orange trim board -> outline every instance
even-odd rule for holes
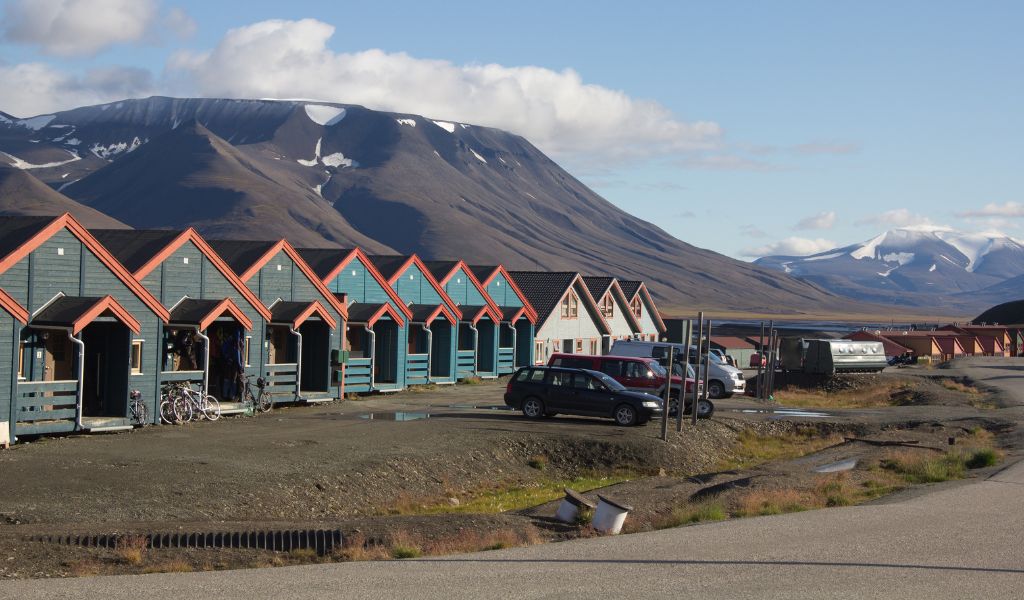
[[[195,229],[190,227],[179,235],[133,274],[134,278],[140,282],[155,269],[186,243],[190,241],[208,258],[215,267],[246,300],[264,319],[269,320],[270,314],[256,294],[250,289],[245,284],[202,237],[198,233]]]
[[[87,310],[77,319],[72,324],[72,333],[76,335],[83,330],[97,318],[108,311],[138,335],[141,331],[141,325],[126,309],[111,296],[108,294]]]
[[[473,318],[471,321],[474,326],[485,316],[489,316],[494,323],[501,323],[502,317],[500,310],[496,310],[488,305],[484,305]]]
[[[292,327],[297,329],[306,321],[315,314],[318,314],[323,321],[328,324],[331,329],[337,329],[337,321],[332,317],[324,306],[318,301],[312,301],[291,323]]]
[[[498,264],[486,279],[485,281],[481,282],[482,286],[486,289],[498,274],[502,275],[507,283],[516,294],[526,310],[526,314],[528,319],[532,324],[536,324],[539,317],[535,309],[515,282],[507,270],[502,264]]]
[[[452,312],[456,313],[458,318],[462,317],[461,311],[423,262],[417,254],[412,254],[387,282],[393,286],[407,270],[411,265],[415,264],[427,280],[439,295]]]
[[[461,317],[457,317],[444,303],[438,305],[436,309],[430,313],[426,319],[422,322],[429,327],[436,318],[443,315],[452,325],[456,325]]]
[[[34,251],[59,231],[66,228],[109,269],[145,304],[166,324],[169,317],[169,311],[138,281],[127,270],[96,238],[69,213],[65,213],[52,221],[35,235],[15,250],[0,260],[0,275]]]
[[[29,314],[26,308],[22,307],[20,303],[18,302],[6,292],[2,289],[0,289],[0,308],[4,309],[16,319],[23,324],[26,324],[29,318]]]
[[[481,295],[487,305],[500,315],[501,312],[498,306],[489,295],[484,287],[481,283],[475,276],[464,260],[459,260],[440,282],[442,286],[446,285],[454,275],[460,268],[466,276],[469,281],[473,284]]]
[[[286,254],[321,294],[324,298],[346,320],[348,316],[347,306],[339,302],[326,286],[324,282],[330,279],[320,280],[293,246],[286,240],[282,239],[277,242],[238,278],[243,282],[247,282],[275,256],[282,251]]]
[[[412,318],[412,313],[405,305],[403,300],[380,273],[361,249],[355,248],[340,260],[337,264],[321,281],[324,283],[331,281],[337,277],[342,270],[350,264],[352,260],[358,258],[366,270],[385,291],[385,293],[399,306],[407,321]],[[315,274],[312,278],[316,279]]]
[[[212,309],[199,323],[200,330],[205,330],[219,318],[227,313],[246,329],[251,331],[253,328],[253,323],[230,298],[225,298]]]

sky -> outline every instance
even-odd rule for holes
[[[521,134],[611,202],[687,242],[745,260],[768,254],[809,254],[862,241],[893,227],[931,225],[1024,237],[1024,38],[1018,32],[1024,17],[1022,2],[692,2],[520,1],[515,3],[378,1],[203,2],[187,0],[5,0],[0,5],[0,111],[22,117],[126,98],[152,95],[318,99],[496,127]]]

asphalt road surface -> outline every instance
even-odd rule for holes
[[[641,597],[758,598],[987,598],[1024,598],[1024,462],[1016,462],[988,478],[944,485],[926,494],[919,490],[875,504],[700,525],[643,534],[602,538],[427,560],[349,563],[241,571],[47,580],[22,580],[0,583],[0,598],[103,598],[113,600],[143,598],[339,598],[350,597],[439,599],[462,598],[637,598]],[[976,381],[1002,389],[1011,411],[1019,406],[1024,385],[1024,360],[989,366],[983,362],[960,364],[955,370],[970,374]]]

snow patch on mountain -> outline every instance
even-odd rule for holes
[[[913,261],[915,254],[908,252],[896,252],[890,253],[882,257],[882,260],[888,263],[895,262],[902,266]]]
[[[327,155],[322,158],[322,162],[325,166],[334,167],[357,167],[359,164],[350,158],[346,158],[343,153],[340,152]]]
[[[434,124],[450,133],[454,133],[455,129],[455,124],[450,122],[442,121],[436,121],[432,121]]]
[[[17,125],[36,131],[40,130],[54,120],[57,115],[43,115],[17,121]]]
[[[318,163],[320,158],[321,152],[322,137],[318,139],[316,144],[314,154],[314,158],[310,160],[302,159],[297,159],[297,162],[301,165],[309,167],[316,166]]]
[[[487,164],[487,163],[486,159],[474,150],[475,149],[470,148],[470,151],[477,159],[485,164]]]
[[[136,136],[129,142],[117,142],[105,145],[99,144],[94,144],[89,150],[97,157],[106,160],[123,153],[132,152],[144,143],[140,138]]]
[[[33,164],[26,161],[13,155],[0,151],[0,153],[14,161],[8,164],[15,168],[23,170],[40,169],[60,166],[81,160],[81,158],[76,152],[68,151],[72,158],[64,161],[58,161],[41,164]]]
[[[412,127],[416,127],[416,123],[415,119],[409,118],[400,118],[396,119],[397,123],[401,125],[407,125]]]
[[[314,122],[323,126],[332,126],[343,120],[347,113],[346,109],[339,107],[312,104],[308,104],[304,106],[307,116]]]

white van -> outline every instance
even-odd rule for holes
[[[745,378],[741,370],[724,362],[720,357],[711,352],[708,373],[708,397],[713,399],[720,398],[727,398],[735,394],[743,394],[745,390]],[[629,340],[616,340],[610,351],[611,355],[647,357],[662,359],[666,356],[668,347],[673,347],[673,351],[679,363],[683,362],[682,352],[686,348],[683,344]],[[695,346],[689,346],[690,365],[697,361],[697,350]],[[702,363],[700,372],[702,380],[705,374]]]

